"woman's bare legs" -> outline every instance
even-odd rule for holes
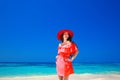
[[[68,80],[68,76],[64,76],[63,79],[64,80]]]
[[[63,80],[63,76],[58,76],[59,80]]]

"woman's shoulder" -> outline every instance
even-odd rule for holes
[[[71,42],[72,45],[77,47],[77,44],[75,42]]]
[[[61,46],[61,43],[59,43],[58,46]]]
[[[68,43],[59,43],[58,46],[60,47],[64,47],[68,45],[71,45],[71,42],[66,42]]]
[[[58,46],[61,46],[61,43],[59,43]]]
[[[58,45],[58,46],[62,46],[62,42],[61,41]]]

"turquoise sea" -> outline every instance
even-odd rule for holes
[[[0,63],[0,77],[13,76],[23,76],[38,75],[53,75],[55,74],[56,76],[56,67],[55,63],[46,63],[30,62],[11,62],[13,63],[9,62],[5,62]],[[73,63],[75,74],[82,74],[86,73],[99,74],[115,73],[120,74],[120,63]]]

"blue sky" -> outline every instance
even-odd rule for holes
[[[55,56],[57,55],[57,51],[58,43],[61,41],[58,41],[56,36],[58,31],[64,29],[68,29],[73,30],[74,34],[73,40],[78,46],[79,50],[79,54],[75,60],[75,62],[120,62],[120,4],[119,6],[120,2],[119,0],[4,0],[0,1],[0,38],[0,62],[55,62]]]

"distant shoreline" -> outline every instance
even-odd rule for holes
[[[86,63],[90,64],[88,63],[93,64],[106,64],[109,63],[107,64],[112,63],[120,63],[120,62],[72,62],[75,63]],[[14,62],[10,61],[12,62],[0,62],[1,63],[47,63],[54,64],[56,62]]]

